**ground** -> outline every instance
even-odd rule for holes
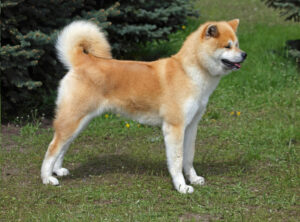
[[[191,19],[183,30],[171,36],[171,41],[158,46],[154,44],[141,49],[142,55],[158,52],[167,52],[171,54],[177,51],[185,37],[201,23],[207,20],[214,20],[240,18],[240,26],[238,32],[241,48],[248,53],[248,58],[240,70],[224,78],[210,99],[207,111],[199,125],[196,146],[195,167],[198,173],[206,179],[206,186],[194,186],[195,192],[190,195],[182,195],[175,191],[166,167],[165,153],[161,128],[145,126],[110,113],[96,118],[71,146],[65,158],[64,166],[70,170],[71,175],[60,179],[61,186],[44,186],[40,178],[40,167],[48,145],[53,135],[51,124],[38,119],[30,123],[17,119],[8,126],[2,126],[0,157],[1,180],[0,201],[0,221],[298,221],[300,214],[299,198],[300,188],[300,154],[300,93],[299,74],[295,62],[286,56],[285,41],[300,37],[299,24],[283,21],[276,12],[267,8],[258,0],[228,1],[202,0],[195,2],[201,13],[200,21]]]

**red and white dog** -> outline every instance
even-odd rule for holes
[[[112,58],[110,46],[103,33],[95,24],[85,21],[75,21],[63,29],[58,38],[56,46],[60,60],[69,70],[60,83],[58,93],[56,115],[53,126],[55,130],[54,137],[49,146],[44,159],[41,170],[41,176],[44,184],[59,185],[58,180],[51,174],[55,173],[58,177],[70,174],[68,170],[62,167],[63,157],[72,141],[89,122],[92,118],[108,111],[120,113],[130,117],[142,123],[149,124],[161,125],[165,142],[168,168],[173,180],[174,187],[181,193],[193,193],[193,187],[186,184],[183,171],[191,184],[200,185],[204,184],[204,178],[197,175],[193,165],[197,127],[199,121],[205,110],[210,96],[217,86],[222,76],[227,75],[230,71],[239,69],[241,63],[246,59],[246,52],[240,51],[236,31],[240,20],[236,19],[231,21],[209,22],[202,25],[187,38],[179,52],[174,56],[151,62],[125,61],[116,60]]]

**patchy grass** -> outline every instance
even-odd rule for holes
[[[286,58],[285,41],[299,37],[299,25],[282,21],[275,12],[265,7],[259,0],[229,1],[204,0],[196,2],[202,15],[201,21],[190,20],[190,25],[180,32],[173,34],[171,40],[162,47],[155,44],[140,51],[144,55],[148,49],[150,55],[156,56],[157,48],[166,55],[176,52],[187,34],[205,20],[212,20],[240,18],[239,36],[241,48],[248,53],[248,58],[241,70],[224,78],[210,100],[208,108],[199,126],[196,148],[195,166],[200,175],[206,177],[207,185],[195,188],[193,195],[181,195],[174,190],[166,166],[164,146],[160,128],[144,126],[126,119],[109,114],[96,118],[71,146],[65,158],[65,165],[71,172],[70,176],[60,179],[61,185],[56,187],[42,185],[39,174],[42,160],[53,133],[50,127],[42,127],[38,120],[19,128],[12,126],[2,126],[0,157],[1,180],[0,201],[0,221],[269,221],[297,221],[300,216],[299,198],[300,188],[300,158],[299,154],[300,142],[300,92],[299,75],[293,62]]]

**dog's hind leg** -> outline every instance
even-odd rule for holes
[[[57,185],[59,184],[58,180],[54,177],[52,175],[53,168],[56,160],[59,155],[64,146],[65,148],[68,144],[63,142],[60,138],[56,132],[54,136],[54,137],[50,144],[49,143],[48,149],[44,158],[41,170],[41,177],[44,184],[48,184]]]
[[[66,110],[58,110],[57,117],[54,122],[55,133],[54,137],[49,146],[44,159],[41,170],[41,177],[44,184],[48,184],[57,185],[59,184],[58,180],[52,175],[53,171],[57,176],[64,176],[69,174],[68,170],[62,167],[63,158],[70,144],[95,115],[95,113],[91,112],[85,115],[81,110],[72,109],[72,115],[66,116]],[[66,108],[69,109],[70,107]]]
[[[69,170],[65,168],[62,167],[62,163],[63,163],[64,156],[67,150],[70,143],[69,143],[65,145],[67,147],[63,147],[60,152],[60,153],[57,158],[54,165],[53,169],[53,173],[54,173],[58,176],[64,176],[69,175]]]

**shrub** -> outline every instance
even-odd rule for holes
[[[296,22],[300,22],[300,0],[261,0],[264,1],[267,5],[268,6],[277,9],[281,10],[281,15],[285,17],[285,20],[292,20]],[[286,42],[288,53],[291,57],[295,58],[295,59],[300,69],[300,39],[295,39],[297,40],[289,40]]]
[[[299,22],[300,20],[300,0],[263,0],[267,5],[267,6],[275,8],[280,10],[281,12],[281,14],[283,17],[284,15],[286,20],[293,20],[297,22]]]
[[[58,79],[61,79],[63,73],[62,66],[58,64],[54,49],[54,43],[58,33],[58,29],[64,26],[72,20],[82,18],[93,19],[104,27],[108,27],[107,16],[117,11],[116,6],[112,6],[106,10],[92,10],[97,6],[95,1],[75,0],[71,1],[51,0],[50,2],[46,0],[33,0],[29,1],[18,0],[14,1],[4,1],[1,5],[1,48],[0,52],[1,66],[1,102],[2,116],[5,120],[9,116],[13,116],[22,113],[29,113],[30,109],[39,107],[41,111],[49,114],[49,110],[53,110],[53,106]]]
[[[186,21],[188,16],[198,16],[197,12],[192,9],[189,1],[183,0],[166,0],[162,1],[152,0],[120,0],[120,7],[119,5],[120,14],[111,16],[109,16],[109,20],[113,23],[107,29],[110,41],[113,47],[113,54],[121,58],[126,58],[127,55],[139,45],[143,45],[147,42],[155,40],[167,40],[170,33],[175,31],[188,21]],[[102,6],[107,7],[107,3]]]
[[[10,116],[20,115],[28,113],[33,109],[37,108],[48,115],[53,111],[56,91],[58,81],[64,73],[62,65],[58,63],[54,48],[54,43],[59,29],[74,20],[83,19],[93,20],[109,33],[109,39],[113,47],[113,52],[117,57],[125,58],[126,52],[131,51],[139,44],[154,40],[167,39],[168,35],[182,25],[189,14],[188,5],[185,0],[147,1],[143,0],[129,1],[121,0],[120,3],[115,1],[77,0],[68,1],[58,0],[32,0],[28,1],[18,0],[6,0],[1,3],[1,45],[0,53],[1,65],[1,104],[2,118],[6,119]]]

